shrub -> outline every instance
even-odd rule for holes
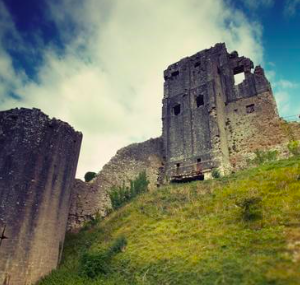
[[[277,150],[272,151],[268,151],[256,150],[255,153],[255,158],[249,161],[251,164],[258,165],[264,164],[264,163],[277,160],[278,152]]]
[[[238,202],[237,203],[237,207],[238,205],[241,209],[241,212],[243,220],[246,221],[252,221],[257,220],[262,218],[262,214],[261,199],[260,197],[247,197],[249,198],[245,198]]]
[[[95,215],[90,217],[90,220],[86,221],[84,224],[82,229],[84,230],[92,228],[98,224],[101,220],[102,218],[99,212],[98,211]]]
[[[94,172],[87,172],[84,177],[85,181],[85,182],[89,182],[94,178],[95,178],[97,174]]]
[[[126,238],[122,236],[117,238],[113,244],[106,250],[102,252],[98,253],[85,253],[81,256],[80,261],[79,270],[81,275],[93,279],[102,274],[108,274],[110,270],[110,263],[113,256],[123,251],[127,243]]]
[[[293,140],[291,140],[288,144],[287,146],[290,153],[295,156],[300,155],[300,145],[299,141]]]
[[[147,191],[149,182],[147,178],[146,173],[145,171],[144,171],[140,173],[136,179],[130,181],[130,187],[126,187],[124,182],[122,187],[113,187],[110,192],[110,197],[113,209],[117,209],[119,208],[132,199],[138,195]]]
[[[84,253],[81,258],[80,261],[80,272],[82,276],[85,276],[92,279],[97,277],[98,275],[103,274],[107,274],[109,271],[109,266],[108,261],[109,263],[109,257],[104,253]]]
[[[221,176],[221,174],[218,168],[214,168],[212,171],[212,177],[215,178],[220,178]]]

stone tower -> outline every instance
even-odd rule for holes
[[[55,268],[58,264],[63,246],[69,209],[70,192],[74,179],[78,160],[82,137],[81,133],[76,132],[67,123],[54,119],[50,119],[38,109],[22,109],[0,112],[0,284],[21,285],[32,284]]]
[[[228,171],[232,166],[231,158],[239,149],[239,144],[243,144],[254,133],[259,129],[258,121],[263,119],[269,122],[278,119],[276,104],[272,92],[270,84],[266,78],[263,69],[258,65],[252,73],[253,63],[250,59],[242,56],[240,58],[237,52],[228,53],[225,44],[223,43],[197,53],[191,57],[187,57],[169,66],[164,72],[164,92],[162,118],[163,122],[163,137],[166,166],[166,176],[171,181],[195,179],[204,179],[204,176],[209,175],[213,168],[218,168],[222,172]],[[244,118],[244,127],[249,128],[248,132],[241,133],[239,138],[238,120]],[[239,84],[235,84],[235,75],[244,73],[244,80]],[[243,151],[248,150],[244,147]]]

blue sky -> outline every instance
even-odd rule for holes
[[[300,0],[115,0],[0,0],[0,110],[16,107],[38,107],[48,114],[66,121],[85,134],[79,164],[78,176],[82,177],[86,171],[98,171],[115,153],[121,147],[133,142],[138,142],[161,134],[161,102],[163,94],[163,81],[162,72],[168,65],[184,57],[211,46],[218,42],[226,42],[229,51],[237,50],[239,54],[250,57],[255,63],[263,66],[272,85],[281,116],[296,119],[300,111]]]

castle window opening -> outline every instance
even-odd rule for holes
[[[234,78],[235,85],[237,85],[243,82],[245,78],[245,74],[243,73],[238,73],[240,74],[236,74],[235,73]]]
[[[244,70],[244,66],[238,66],[233,69],[234,79],[234,84],[237,85],[243,82],[245,78]]]
[[[253,104],[249,104],[251,105],[247,105],[246,107],[246,111],[249,115],[249,113],[253,113],[255,110],[255,105]]]
[[[198,158],[197,161],[197,163],[200,163],[201,162],[201,158]]]
[[[176,166],[176,168],[179,168],[180,167],[180,163],[177,163]]]
[[[181,111],[181,106],[182,105],[178,104],[173,107],[173,111],[175,116],[179,115]]]
[[[204,96],[202,95],[198,95],[196,98],[196,100],[197,108],[204,105]]]
[[[171,73],[171,75],[173,78],[177,78],[179,75],[179,71],[175,71]]]

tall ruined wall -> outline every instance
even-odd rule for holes
[[[82,137],[80,133],[76,132],[67,123],[54,119],[50,119],[38,109],[29,110],[24,108],[0,112],[0,233],[1,237],[0,254],[0,284],[21,285],[33,283],[56,267],[59,261],[64,241],[68,215],[71,190],[75,175]]]
[[[214,151],[215,138],[220,136],[216,116],[214,116],[214,112],[216,105],[214,82],[214,63],[218,58],[219,53],[222,52],[223,46],[218,45],[214,49],[202,51],[190,57],[185,58],[169,66],[164,72],[164,77],[165,81],[164,86],[163,113],[162,117],[163,121],[163,137],[166,161],[166,173],[168,177],[177,177],[194,174],[197,175],[198,168],[201,165],[202,170],[211,169],[215,164],[213,151]]]
[[[105,216],[108,208],[111,208],[111,204],[108,193],[113,186],[122,186],[124,183],[129,186],[129,181],[135,179],[144,169],[150,182],[149,187],[150,191],[156,188],[160,182],[159,180],[163,165],[163,146],[161,137],[155,139],[151,139],[142,143],[136,143],[120,149],[117,153],[103,168],[98,174],[97,177],[88,183],[83,182],[79,180],[76,183],[69,216],[68,229],[70,230],[74,230],[81,227],[85,221],[88,221],[98,213],[102,216]]]

